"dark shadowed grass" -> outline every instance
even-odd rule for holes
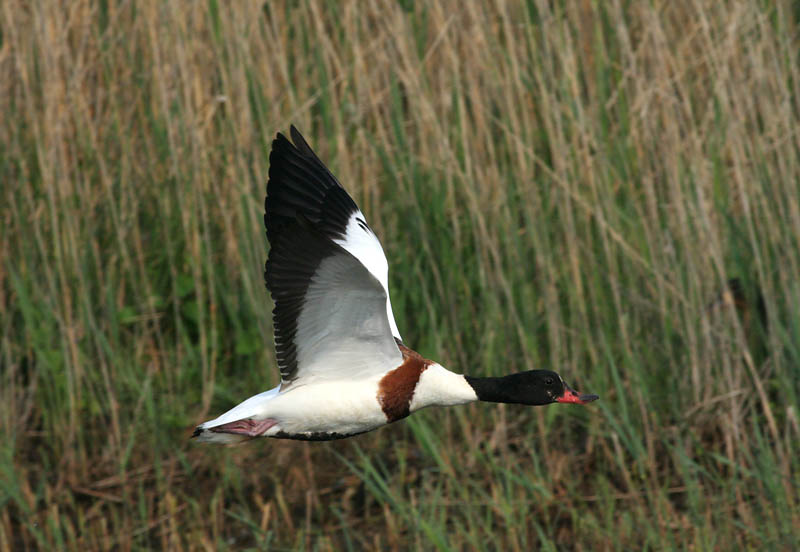
[[[480,549],[792,549],[800,531],[798,504],[800,237],[797,13],[789,2],[595,3],[319,2],[219,3],[10,2],[0,5],[0,420],[0,549]],[[419,412],[404,422],[347,441],[315,444],[264,440],[233,448],[200,447],[187,439],[194,425],[277,383],[271,340],[270,303],[261,278],[267,249],[262,220],[270,141],[295,123],[366,212],[390,259],[393,308],[406,343],[455,371],[491,375],[546,366],[557,370],[576,388],[602,396],[586,408],[479,405]],[[730,278],[739,278],[745,299],[738,309],[723,293]],[[758,293],[764,298],[765,319],[757,314]]]

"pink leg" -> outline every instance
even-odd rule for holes
[[[208,431],[241,435],[252,437],[256,437],[260,436],[270,428],[277,424],[276,420],[270,418],[263,420],[243,419],[207,429]]]

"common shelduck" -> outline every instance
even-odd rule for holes
[[[266,284],[274,302],[274,337],[281,382],[278,387],[253,396],[222,415],[197,427],[193,436],[202,441],[230,443],[261,436],[305,440],[330,440],[354,436],[402,419],[427,406],[447,406],[479,401],[539,405],[555,402],[585,404],[599,397],[575,392],[554,371],[534,370],[498,377],[476,377],[457,374],[409,349],[403,342],[394,319],[388,290],[388,263],[380,243],[360,209],[295,128],[291,127],[292,143],[279,132],[272,144],[264,221],[270,248],[265,272]]]

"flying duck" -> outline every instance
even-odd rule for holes
[[[405,346],[396,325],[389,296],[387,259],[380,243],[360,209],[295,128],[291,127],[292,142],[279,132],[272,144],[264,219],[270,248],[265,272],[266,286],[273,300],[274,341],[281,381],[279,386],[251,397],[222,415],[198,426],[192,436],[203,442],[232,443],[258,437],[285,438],[303,440],[329,440],[350,437],[402,419],[427,406],[448,406],[480,401],[534,405],[544,405],[556,402],[582,404],[598,399],[597,395],[580,394],[569,387],[555,371],[533,370],[500,377],[475,377],[457,374]]]

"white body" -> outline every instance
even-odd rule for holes
[[[297,436],[332,433],[344,436],[366,432],[385,425],[388,421],[378,400],[378,384],[384,373],[360,380],[315,382],[311,385],[293,385],[282,393],[278,387],[251,397],[222,415],[199,426],[204,430],[242,419],[264,420],[271,419],[277,422],[262,435],[268,437],[284,433]],[[475,392],[462,375],[456,374],[437,364],[432,364],[421,375],[410,404],[410,413],[429,406],[448,406],[468,403],[477,400]],[[249,438],[242,435],[204,431],[197,437],[201,441],[223,443],[235,443]]]

